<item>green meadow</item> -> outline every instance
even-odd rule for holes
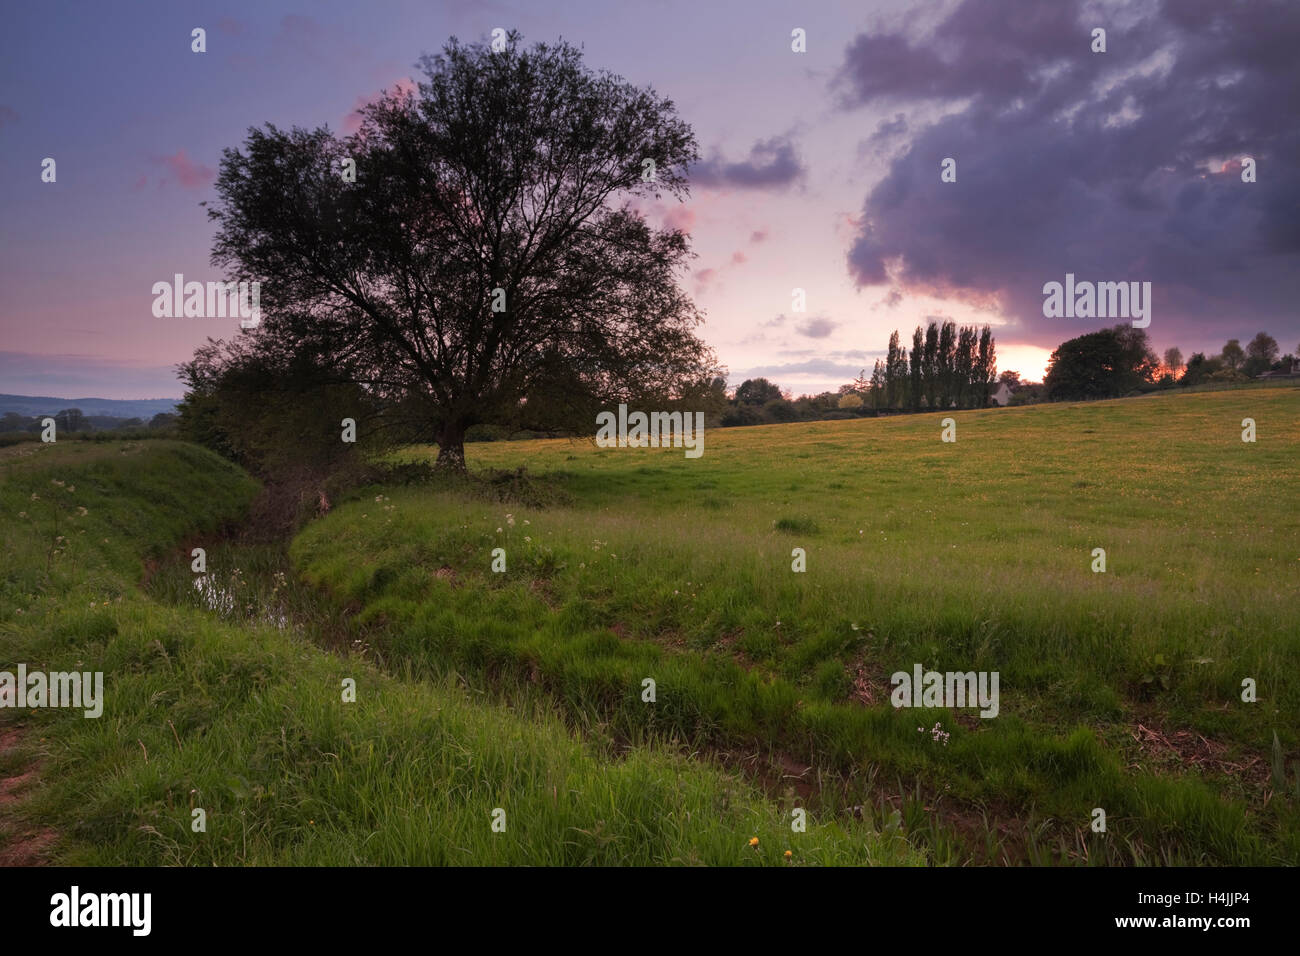
[[[55,711],[0,712],[0,731],[18,721],[23,743],[0,758],[0,775],[36,765],[39,781],[2,827],[48,826],[57,860],[114,863],[253,863],[1288,864],[1300,859],[1300,390],[1271,388],[954,413],[957,441],[941,442],[939,414],[709,430],[700,459],[676,449],[601,448],[577,439],[468,445],[471,479],[360,488],[281,547],[225,541],[257,490],[237,469],[194,447],[164,442],[31,449],[0,459],[0,522],[6,541],[0,633],[5,662],[104,670],[108,703],[100,721]],[[999,672],[999,710],[892,707],[891,673],[924,670]],[[207,545],[209,580],[231,601],[214,611],[193,586],[190,547]],[[208,833],[191,833],[191,810],[208,809]],[[400,461],[431,461],[434,448],[408,448]],[[357,680],[357,703],[340,701],[342,678]],[[1242,442],[1242,419],[1255,419],[1258,441]],[[791,830],[794,809],[806,810],[807,832]],[[492,810],[505,809],[505,832],[492,832]]]
[[[0,457],[0,521],[5,547],[0,573],[0,669],[104,671],[106,704],[101,719],[85,719],[80,710],[0,710],[0,862],[106,865],[808,865],[919,864],[925,859],[901,834],[898,822],[877,831],[867,818],[810,818],[796,841],[789,807],[733,773],[656,745],[613,750],[576,732],[544,694],[519,695],[507,706],[451,673],[430,680],[385,673],[358,647],[328,648],[317,642],[338,626],[336,615],[316,610],[305,589],[276,584],[277,550],[222,545],[223,528],[242,518],[258,488],[246,475],[207,451],[170,441],[19,446]],[[252,579],[229,613],[193,606],[190,546],[210,546],[213,576]],[[281,591],[288,595],[299,620],[279,626],[264,613]],[[343,703],[343,680],[356,681],[356,702]],[[185,571],[181,592],[167,595],[177,567]],[[195,809],[204,810],[206,830],[196,832]]]
[[[386,663],[433,674],[451,666],[507,687],[524,680],[543,688],[579,720],[624,741],[662,735],[725,760],[756,753],[757,776],[808,783],[806,798],[836,812],[847,805],[895,806],[935,861],[1271,862],[1300,859],[1296,754],[1300,655],[1300,392],[1274,389],[955,413],[957,442],[941,442],[939,415],[709,431],[703,457],[688,460],[681,449],[599,449],[587,441],[475,444],[471,464],[503,491],[501,503],[473,493],[396,488],[346,505],[298,536],[291,553],[299,573],[380,630],[375,644]],[[940,671],[999,671],[1000,714],[892,708],[889,675],[918,665]],[[1245,417],[1256,419],[1259,440],[1242,442]],[[1107,834],[1092,832],[1093,809],[1106,811]],[[492,572],[492,549],[504,548],[507,571]],[[806,552],[806,572],[791,571],[795,547]],[[655,680],[656,703],[640,698],[645,678]],[[1105,573],[1093,572],[1095,547],[1105,549]],[[1241,699],[1247,677],[1256,684],[1256,703]]]

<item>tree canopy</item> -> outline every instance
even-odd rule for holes
[[[781,399],[782,393],[779,387],[765,378],[746,379],[736,390],[735,396],[738,403],[762,405],[770,401]]]
[[[713,355],[693,332],[702,317],[675,279],[691,252],[680,230],[653,228],[632,202],[639,197],[687,196],[687,170],[699,155],[693,134],[670,100],[583,65],[580,51],[565,43],[524,48],[513,32],[502,49],[450,40],[440,55],[421,59],[424,78],[416,91],[393,90],[363,109],[359,131],[343,139],[325,129],[252,129],[242,148],[224,151],[209,217],[218,225],[212,263],[261,285],[262,323],[245,334],[260,348],[318,367],[326,381],[359,386],[373,402],[404,410],[440,447],[438,464],[462,470],[464,433],[474,424],[590,428],[597,407],[624,400],[670,402],[707,389],[717,370]]]
[[[1245,350],[1247,358],[1243,370],[1248,374],[1254,376],[1268,370],[1278,360],[1279,348],[1277,341],[1268,333],[1261,331],[1248,344]]]
[[[1074,400],[1119,397],[1153,379],[1158,360],[1150,348],[1145,330],[1121,324],[1070,339],[1061,344],[1050,357],[1044,385],[1049,400]]]

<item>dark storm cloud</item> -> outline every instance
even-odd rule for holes
[[[788,139],[774,138],[754,144],[746,161],[728,162],[718,156],[698,162],[690,169],[692,183],[707,187],[766,188],[789,186],[802,177],[804,171],[792,143]]]
[[[908,127],[904,114],[898,112],[892,120],[883,120],[879,122],[871,138],[872,141],[888,138],[906,133]]]
[[[904,109],[921,101],[965,107],[920,130],[865,201],[861,227],[848,256],[851,273],[861,285],[894,281],[909,291],[929,291],[985,303],[994,298],[1020,326],[1018,339],[1048,346],[1086,330],[1090,320],[1044,319],[1042,285],[1072,272],[1081,280],[1153,282],[1153,339],[1170,343],[1181,333],[1214,341],[1261,326],[1288,340],[1300,329],[1296,304],[1300,296],[1300,78],[1300,3],[1219,4],[1196,0],[1124,8],[1121,16],[1071,0],[1036,5],[967,0],[923,40],[887,32],[853,40],[835,83],[845,106],[873,103]],[[1258,162],[1258,183],[1243,184],[1237,160],[1247,155]],[[1090,52],[1090,31],[1098,25],[1107,29],[1107,53]],[[940,162],[948,156],[957,160],[957,183],[940,182]]]
[[[1042,4],[1023,4],[997,0],[968,0],[955,9],[924,43],[914,44],[900,33],[863,34],[850,43],[838,80],[845,92],[846,104],[867,102],[879,96],[958,99],[974,96],[1008,98],[1024,92],[1041,66],[1055,61],[1076,58],[1081,47],[1086,54],[1088,33],[1076,23],[1077,2],[1066,0]]]

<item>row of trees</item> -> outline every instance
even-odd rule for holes
[[[1064,341],[1052,354],[1044,382],[1045,399],[1052,401],[1118,397],[1136,391],[1203,384],[1245,382],[1268,371],[1290,372],[1295,362],[1293,355],[1278,356],[1278,343],[1271,335],[1261,331],[1243,349],[1238,339],[1229,339],[1220,355],[1210,356],[1200,352],[1194,353],[1184,365],[1181,350],[1175,347],[1165,350],[1162,363],[1151,348],[1145,330],[1121,324]]]
[[[48,417],[54,418],[58,434],[125,429],[149,428],[157,430],[168,429],[176,423],[177,415],[169,413],[158,413],[147,423],[139,417],[125,418],[113,416],[86,416],[80,408],[63,409],[50,416],[28,416],[13,412],[6,412],[0,419],[0,433],[39,433],[43,428],[43,418]]]
[[[855,385],[867,404],[876,409],[975,408],[987,406],[991,386],[996,382],[996,350],[990,327],[961,326],[946,320],[940,325],[932,321],[924,331],[920,325],[914,330],[910,351],[901,346],[897,330],[891,334],[885,360],[877,360],[870,379],[859,378]]]
[[[463,443],[475,428],[583,433],[599,411],[623,401],[657,409],[706,407],[719,418],[780,420],[881,410],[985,406],[997,372],[992,332],[946,322],[915,329],[909,351],[893,333],[884,362],[841,391],[792,401],[769,383],[749,381],[728,401],[715,355],[694,331],[703,317],[676,281],[692,255],[686,233],[647,222],[636,200],[689,197],[689,171],[700,157],[696,139],[670,100],[583,65],[581,50],[563,42],[525,49],[513,32],[498,47],[449,41],[442,54],[422,60],[424,80],[415,91],[394,90],[362,109],[358,132],[342,139],[326,129],[252,129],[240,148],[225,149],[208,214],[217,229],[211,259],[231,280],[260,282],[264,321],[232,343],[209,343],[181,368],[187,387],[179,424],[183,433],[248,463],[304,465],[303,442],[328,447],[321,468],[333,468],[340,443],[332,422],[353,418],[368,440],[436,440],[439,467],[464,471]],[[1116,328],[1063,344],[1054,357],[1055,396],[1117,394],[1151,378],[1155,363],[1144,338]],[[1243,366],[1269,358],[1265,342],[1256,356],[1243,349]],[[1220,360],[1236,373],[1232,348]]]
[[[792,397],[766,378],[747,379],[736,389],[733,397],[728,401],[724,390],[721,394],[721,405],[717,401],[718,391],[712,392],[713,402],[705,408],[707,424],[718,424],[724,427],[852,418],[859,417],[868,411],[868,407],[853,384],[842,385],[838,391]],[[716,419],[712,416],[715,410],[718,414]]]
[[[838,391],[794,398],[766,378],[746,379],[728,400],[722,378],[714,380],[707,409],[708,421],[726,426],[851,418],[886,409],[983,407],[994,384],[1004,381],[1013,391],[1012,404],[1119,397],[1137,391],[1212,383],[1243,382],[1268,371],[1289,373],[1297,360],[1290,354],[1279,357],[1277,340],[1265,332],[1258,333],[1244,348],[1237,339],[1230,339],[1219,356],[1196,352],[1184,363],[1180,348],[1167,348],[1162,361],[1152,350],[1145,331],[1123,324],[1078,336],[1063,343],[1053,352],[1044,383],[1021,382],[1018,371],[997,372],[995,344],[988,326],[980,330],[947,323],[915,329],[910,350],[901,347],[898,332],[891,334],[885,359],[876,362],[871,376],[840,387]]]
[[[1177,379],[1179,385],[1189,386],[1212,382],[1237,382],[1260,376],[1267,372],[1291,372],[1296,360],[1294,354],[1279,355],[1280,350],[1277,340],[1262,330],[1243,348],[1238,339],[1229,339],[1219,355],[1207,355],[1201,352],[1194,353],[1183,366],[1181,352],[1176,348],[1166,350],[1165,357],[1166,373]],[[1299,344],[1295,354],[1300,354]]]
[[[997,381],[996,346],[989,327],[959,326],[950,321],[915,327],[910,350],[902,346],[897,330],[890,337],[884,361],[877,361],[870,377],[863,376],[835,391],[793,398],[764,377],[744,381],[727,400],[721,379],[715,379],[710,394],[713,399],[706,413],[725,426],[852,418],[880,411],[986,407],[991,389]]]

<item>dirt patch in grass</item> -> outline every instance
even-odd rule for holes
[[[853,688],[851,698],[860,704],[869,707],[875,706],[877,700],[888,700],[891,687],[889,680],[882,675],[879,670],[868,665],[865,661],[860,659],[854,666],[852,674]]]
[[[0,776],[0,866],[35,866],[47,863],[49,852],[56,840],[55,832],[47,828],[31,826],[19,816],[18,809],[24,801],[29,790],[39,782],[38,766],[30,763],[18,773]],[[20,744],[23,734],[18,728],[0,729],[0,759],[10,754]]]
[[[848,664],[848,669],[852,679],[852,690],[849,696],[851,700],[863,706],[870,707],[889,701],[894,687],[887,672],[869,660],[866,652],[858,654],[855,659]]]
[[[755,663],[743,649],[736,646],[739,640],[745,636],[744,628],[735,628],[724,633],[713,643],[712,648],[717,652],[729,656],[739,666],[747,671],[751,670],[755,667]]]
[[[530,579],[529,588],[530,592],[537,596],[551,611],[559,611],[560,603],[554,592],[553,588],[548,581],[540,578]]]
[[[723,767],[739,772],[747,779],[761,788],[770,798],[779,799],[791,792],[798,797],[802,806],[816,806],[820,793],[819,781],[814,767],[788,754],[780,753],[764,754],[760,752],[744,752],[732,749],[718,749],[705,752],[707,757]]]
[[[1260,755],[1244,757],[1236,755],[1228,745],[1210,739],[1194,731],[1167,729],[1148,719],[1151,726],[1137,721],[1128,732],[1142,758],[1149,761],[1156,772],[1182,772],[1191,767],[1205,773],[1227,775],[1262,789],[1268,784],[1270,769],[1268,762]]]

